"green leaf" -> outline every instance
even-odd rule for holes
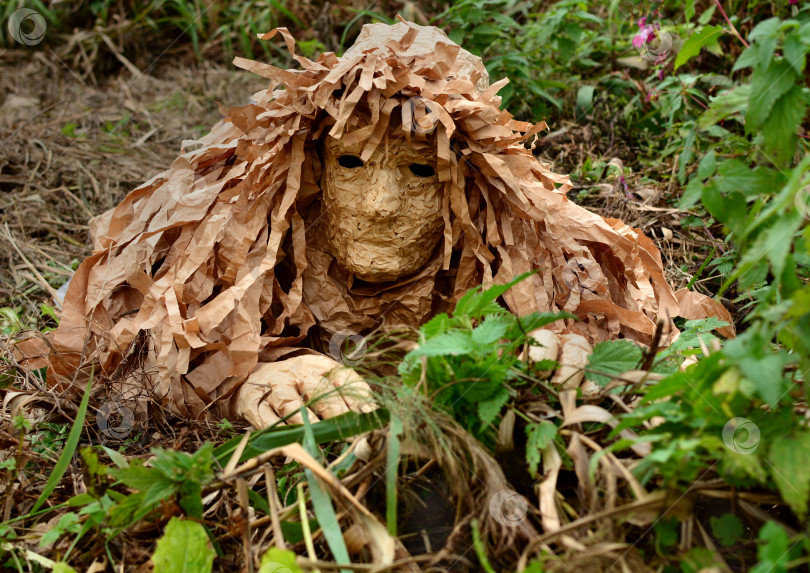
[[[710,519],[710,524],[714,535],[724,546],[729,547],[733,545],[742,537],[743,531],[743,523],[734,515],[729,513],[719,517],[712,516]]]
[[[389,428],[389,436],[386,455],[386,518],[388,534],[395,539],[397,535],[397,483],[400,461],[400,436],[403,430],[402,422],[397,416],[392,416]]]
[[[555,424],[545,420],[538,423],[531,423],[526,426],[527,443],[526,448],[526,459],[529,469],[529,471],[532,476],[536,475],[542,456],[542,451],[552,442],[556,435],[558,430]]]
[[[796,132],[806,112],[807,104],[802,93],[802,89],[797,85],[774,103],[772,111],[763,130],[763,141],[765,149],[774,155],[776,165],[788,165],[796,152],[797,144]]]
[[[509,400],[511,396],[510,392],[505,387],[497,392],[493,398],[478,403],[478,416],[483,426],[486,427],[493,423],[497,418],[503,407]]]
[[[755,567],[751,569],[751,573],[787,573],[788,570],[786,565],[790,558],[790,548],[788,535],[785,530],[773,521],[769,521],[760,529],[759,536],[760,544],[757,551],[757,555],[760,561]]]
[[[698,119],[697,125],[701,129],[706,130],[730,116],[737,113],[745,114],[747,111],[751,94],[751,84],[745,84],[733,89],[723,92],[716,97],[712,98],[708,108]]]
[[[720,37],[724,32],[722,26],[705,26],[702,30],[691,35],[686,41],[675,59],[674,66],[675,71],[698,54],[703,47],[709,46],[717,43]]]
[[[605,341],[598,343],[589,357],[585,377],[602,386],[607,385],[613,377],[638,367],[642,357],[642,351],[640,347],[630,340],[623,339]]]
[[[53,573],[79,573],[73,568],[65,563],[55,563],[52,569]]]
[[[336,513],[329,494],[320,481],[310,469],[305,467],[304,471],[309,489],[313,510],[316,518],[321,526],[321,530],[329,548],[333,555],[336,563],[346,565],[351,563],[347,548],[337,518]],[[309,444],[312,448],[315,444],[315,440],[311,426],[306,415],[303,411],[305,438],[304,445]],[[346,569],[341,569],[341,573],[351,573]],[[318,452],[308,452],[312,455]]]
[[[776,101],[795,86],[796,76],[790,64],[782,60],[773,60],[764,70],[756,69],[751,79],[751,94],[745,125],[746,133],[753,133],[762,127],[768,119]],[[775,127],[768,124],[768,128]]]
[[[303,570],[297,565],[295,553],[289,550],[279,549],[281,548],[273,547],[262,556],[259,573],[303,573]]]
[[[472,331],[471,338],[476,345],[482,346],[491,345],[499,341],[506,335],[509,324],[514,321],[513,315],[492,315],[487,317]]]
[[[312,426],[312,433],[317,444],[343,440],[387,425],[389,415],[387,410],[380,408],[371,413],[361,414],[351,412],[318,422]],[[304,439],[304,428],[300,425],[273,427],[252,433],[247,445],[238,461],[243,462],[267,451],[293,443],[300,442]],[[215,449],[214,454],[216,461],[222,466],[226,465],[230,458],[239,446],[243,437],[237,436]]]
[[[810,499],[810,474],[807,470],[810,465],[810,432],[803,431],[794,436],[774,436],[768,454],[768,459],[771,465],[772,476],[782,497],[801,520],[806,516]]]
[[[518,276],[512,280],[505,284],[491,286],[485,290],[481,291],[479,287],[471,289],[463,295],[456,305],[453,316],[466,316],[470,318],[479,318],[488,314],[496,314],[505,312],[505,309],[495,303],[496,299],[516,284],[522,281],[537,271],[531,271]]]
[[[158,540],[155,552],[152,558],[154,565],[154,570],[163,573],[207,573],[212,571],[215,552],[210,545],[208,537],[203,526],[195,521],[183,520],[173,517],[169,522],[162,537]]]
[[[455,331],[451,331],[428,340],[415,349],[408,353],[413,356],[437,356],[469,354],[475,351],[476,347],[471,338],[471,332]]]
[[[806,59],[805,50],[797,33],[794,33],[787,36],[783,43],[783,52],[785,58],[796,71],[797,75],[801,75],[804,71]]]
[[[40,547],[44,547],[54,544],[64,533],[78,533],[81,528],[78,515],[71,512],[62,515],[56,524],[51,527],[40,539],[39,544]]]
[[[578,118],[590,113],[593,109],[593,104],[595,87],[593,86],[585,85],[578,88],[575,106],[575,114]]]

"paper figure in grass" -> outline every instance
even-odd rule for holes
[[[271,80],[271,87],[254,95],[251,104],[224,110],[225,118],[174,161],[170,169],[131,192],[115,209],[91,222],[95,252],[81,264],[69,288],[54,343],[53,373],[65,377],[92,360],[101,376],[143,386],[173,412],[185,416],[240,416],[261,427],[285,417],[301,422],[297,411],[331,372],[329,384],[353,384],[354,390],[316,403],[308,413],[313,419],[363,407],[368,388],[350,369],[335,371],[334,346],[349,333],[418,327],[437,313],[451,311],[456,300],[471,287],[507,282],[528,270],[538,271],[502,296],[508,308],[519,316],[535,311],[567,310],[581,319],[560,321],[548,328],[586,345],[619,336],[650,344],[658,321],[723,312],[719,305],[695,293],[673,292],[665,279],[660,254],[650,239],[618,220],[602,218],[567,199],[570,181],[536,159],[527,145],[547,126],[516,121],[498,105],[506,78],[491,85],[481,60],[454,44],[439,29],[404,23],[366,25],[354,46],[341,57],[326,52],[313,61],[294,54],[294,41],[284,28],[265,34],[267,41],[280,32],[301,70],[286,70],[238,57],[234,64]],[[678,332],[671,327],[664,344]]]

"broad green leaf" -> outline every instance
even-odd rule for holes
[[[463,295],[456,305],[453,316],[466,316],[470,318],[477,318],[489,314],[495,314],[506,311],[494,301],[513,286],[536,272],[532,271],[523,274],[516,277],[507,283],[498,285],[494,285],[482,291],[480,287],[472,289]]]
[[[152,558],[154,565],[154,570],[163,573],[207,573],[212,571],[215,552],[211,547],[204,527],[199,523],[189,520],[184,520],[173,517],[169,522],[162,537],[158,540],[155,552]]]
[[[743,114],[747,112],[751,93],[751,84],[745,84],[722,93],[716,97],[712,98],[708,108],[698,119],[697,125],[701,129],[706,130],[717,123],[734,114],[739,113]]]
[[[513,315],[492,315],[485,318],[480,325],[474,328],[471,335],[472,341],[477,345],[484,346],[493,344],[499,341],[506,335],[509,324],[514,321]]]
[[[810,499],[810,473],[808,469],[810,465],[810,432],[802,431],[792,436],[773,436],[768,455],[768,460],[772,466],[771,471],[773,479],[783,498],[795,513],[802,519],[806,516]]]
[[[73,568],[65,563],[59,562],[61,563],[55,563],[52,569],[53,573],[79,573]]]
[[[575,115],[579,118],[589,113],[593,110],[593,104],[595,88],[594,86],[585,85],[580,87],[577,92],[575,108]]]
[[[790,548],[788,535],[785,530],[773,521],[769,521],[760,529],[759,536],[760,544],[757,551],[757,555],[760,561],[756,566],[751,569],[751,573],[787,573],[787,563],[790,559]]]
[[[774,103],[771,113],[762,131],[764,148],[774,156],[774,162],[777,166],[789,164],[796,152],[797,140],[796,132],[806,112],[807,104],[802,93],[802,89],[797,85]]]
[[[296,555],[292,551],[281,549],[276,547],[272,547],[262,556],[259,573],[303,573],[303,570],[296,564]]]
[[[476,347],[471,338],[470,332],[456,331],[451,331],[428,340],[409,353],[414,356],[438,356],[468,354],[474,352]]]
[[[510,392],[505,387],[492,398],[478,403],[478,415],[481,422],[482,426],[486,427],[493,423],[497,418],[503,407],[509,400],[511,396]]]
[[[642,352],[640,347],[630,340],[623,339],[599,342],[594,348],[593,353],[589,356],[585,374],[586,378],[602,386],[607,385],[613,377],[638,367],[642,357]]]
[[[676,70],[698,54],[702,48],[716,43],[724,32],[722,26],[706,26],[698,32],[691,35],[686,41],[676,57],[674,64],[674,70]]]
[[[719,517],[711,516],[710,523],[714,536],[719,539],[722,545],[729,547],[735,544],[741,537],[743,533],[743,523],[734,515],[729,513]]]
[[[783,60],[772,60],[764,70],[758,68],[753,74],[751,82],[751,94],[745,125],[746,133],[753,133],[764,125],[769,118],[775,102],[795,86],[796,76],[791,65]],[[774,127],[768,123],[768,128]]]
[[[806,48],[802,45],[801,40],[797,33],[794,33],[787,36],[783,43],[783,51],[785,59],[791,64],[798,75],[802,74],[805,68],[806,56],[805,52]]]
[[[542,452],[553,440],[557,433],[557,428],[555,424],[549,421],[542,421],[538,423],[531,423],[526,426],[527,443],[526,446],[526,459],[529,471],[532,476],[536,475],[542,456]]]

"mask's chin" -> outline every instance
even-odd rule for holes
[[[369,283],[379,283],[395,281],[412,274],[421,269],[430,257],[430,252],[415,254],[409,257],[402,257],[399,250],[393,251],[381,248],[377,245],[372,248],[367,248],[361,243],[354,242],[349,244],[347,249],[332,248],[332,252],[341,267],[351,272],[358,278]]]

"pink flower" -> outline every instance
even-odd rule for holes
[[[633,40],[633,44],[635,48],[641,48],[645,44],[656,37],[656,30],[660,27],[656,24],[651,25],[646,25],[641,28],[638,33],[634,36]]]
[[[646,24],[646,16],[639,18],[638,22],[638,26],[639,28],[643,28]]]

